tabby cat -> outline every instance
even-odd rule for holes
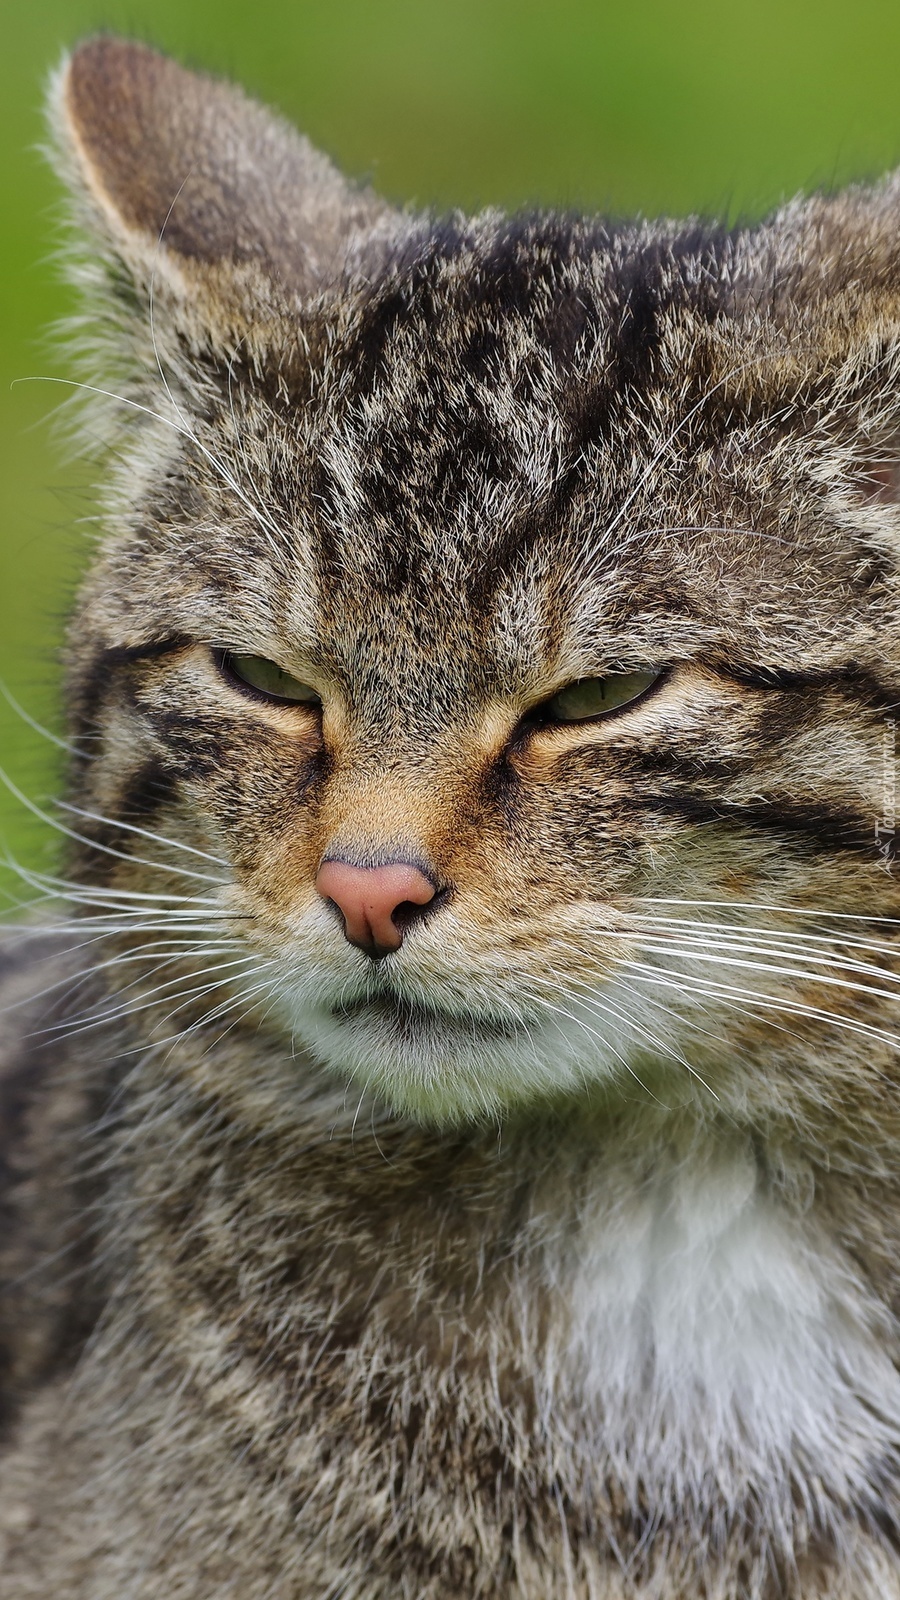
[[[900,701],[900,180],[794,202],[757,227],[402,212],[341,178],[301,137],[233,88],[105,36],[79,47],[54,84],[52,122],[84,249],[73,258],[85,310],[77,331],[90,437],[104,440],[103,532],[71,623],[67,653],[66,863],[57,879],[23,871],[42,905],[5,940],[2,1039],[4,1189],[0,1499],[2,1600],[898,1600],[900,1586],[900,898],[894,876],[894,712]]]

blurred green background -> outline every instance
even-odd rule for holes
[[[63,392],[49,384],[14,380],[62,373],[48,330],[71,306],[51,258],[57,241],[57,189],[38,152],[44,79],[67,45],[100,28],[139,36],[193,63],[239,78],[256,94],[281,108],[352,173],[370,176],[390,197],[441,205],[550,203],[625,212],[700,211],[737,216],[757,214],[796,190],[875,174],[900,159],[900,4],[895,0],[631,0],[252,0],[40,0],[29,7],[4,0],[0,70],[0,212],[4,240],[0,293],[0,677],[33,718],[57,726],[56,658],[63,619],[90,534],[89,474],[62,457],[49,420]],[[58,783],[57,753],[0,700],[0,766],[38,800]],[[47,862],[49,835],[7,793],[1,793],[0,836],[26,861]]]

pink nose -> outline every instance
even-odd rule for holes
[[[401,947],[404,929],[396,915],[402,906],[427,906],[435,898],[436,888],[419,869],[409,863],[396,863],[370,868],[360,868],[338,860],[325,860],[320,867],[315,881],[318,894],[334,903],[343,916],[345,937],[375,959]]]

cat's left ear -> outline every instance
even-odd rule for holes
[[[77,48],[54,82],[50,111],[64,174],[83,206],[84,219],[109,265],[111,287],[123,272],[143,304],[150,290],[189,335],[235,340],[271,316],[297,309],[327,290],[390,226],[396,214],[370,191],[354,187],[294,129],[229,84],[188,71],[142,44],[100,36]]]

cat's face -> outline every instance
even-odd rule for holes
[[[310,178],[312,153],[274,124],[279,161],[257,174],[260,213],[204,160],[203,128],[193,128],[200,199],[192,203],[178,70],[139,49],[103,41],[79,51],[61,93],[68,143],[113,268],[114,349],[126,352],[109,539],[86,588],[71,640],[72,729],[91,756],[76,771],[75,803],[126,828],[82,822],[113,855],[83,850],[78,875],[119,895],[188,893],[189,882],[147,865],[148,854],[210,874],[199,893],[229,915],[226,983],[238,1009],[406,1112],[453,1120],[604,1084],[673,1095],[752,1095],[756,1064],[775,1061],[790,1030],[804,1059],[863,1028],[886,1028],[872,989],[815,961],[826,913],[891,911],[894,890],[874,833],[884,807],[884,737],[900,686],[891,548],[898,529],[889,480],[897,416],[886,398],[895,363],[885,305],[861,304],[851,263],[842,277],[820,244],[829,214],[797,211],[752,234],[488,217],[439,225],[392,215],[316,168],[308,227],[319,252],[291,242],[284,196]],[[376,949],[351,941],[354,915],[328,895],[327,861],[377,878],[401,864],[429,885],[423,904],[386,906],[397,937]],[[225,151],[262,149],[263,115],[228,91],[195,80]],[[212,242],[212,196],[240,205],[240,229]],[[178,842],[149,850],[137,828]]]

